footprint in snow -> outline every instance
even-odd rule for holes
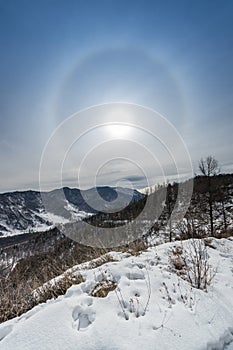
[[[131,280],[144,280],[145,278],[145,277],[144,273],[140,270],[134,270],[130,271],[125,274],[128,279]]]
[[[83,330],[85,329],[93,323],[95,319],[95,312],[91,307],[92,303],[93,303],[91,298],[86,298],[86,300],[82,303],[74,308],[72,315],[73,319],[73,328],[79,330]]]

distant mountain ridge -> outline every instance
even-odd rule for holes
[[[31,230],[35,231],[44,230],[48,228],[53,227],[57,224],[69,222],[73,220],[80,220],[85,217],[103,210],[120,210],[130,203],[137,201],[144,197],[144,194],[128,188],[103,186],[84,190],[66,187],[46,192],[33,191],[33,190],[9,192],[0,194],[0,236],[12,235],[30,231]]]

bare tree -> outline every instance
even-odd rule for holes
[[[220,169],[219,170],[219,165],[217,160],[212,156],[207,156],[204,160],[202,157],[199,163],[199,168],[201,172],[204,176],[210,177],[211,176],[216,175],[218,174]]]
[[[208,178],[208,196],[209,214],[210,218],[211,234],[212,236],[214,233],[213,214],[213,191],[211,181],[211,177],[218,174],[219,172],[219,168],[218,161],[212,156],[207,156],[204,160],[202,157],[199,163],[199,168],[202,174]]]

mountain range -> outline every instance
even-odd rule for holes
[[[146,195],[132,189],[119,187],[111,187],[105,186],[103,187],[97,187],[86,190],[82,190],[75,188],[64,187],[47,192],[31,191],[33,190],[10,192],[0,194],[0,236],[5,236],[18,234],[33,231],[42,231],[55,226],[60,223],[67,223],[76,220],[82,220],[82,218],[92,215],[98,212],[108,212],[119,211],[129,204],[139,200]]]

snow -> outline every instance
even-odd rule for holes
[[[0,224],[5,227],[7,231],[6,232],[2,232],[2,237],[5,237],[19,235],[24,234],[30,232],[43,232],[53,228],[57,226],[57,225],[64,224],[71,222],[70,220],[58,215],[56,215],[50,212],[44,212],[42,211],[36,215],[49,223],[44,223],[44,224],[39,222],[35,219],[33,225],[28,227],[27,230],[21,230],[13,228],[13,229],[5,224],[6,223],[2,222]],[[67,205],[66,209],[70,211],[73,220],[81,220],[86,217],[93,215],[94,214],[83,212],[85,211],[80,211],[76,209],[70,205]]]
[[[28,227],[27,230],[23,230],[14,228],[12,228],[4,223],[2,221],[0,224],[6,228],[7,230],[6,232],[2,232],[2,237],[7,237],[11,236],[20,235],[31,232],[43,232],[53,228],[58,224],[64,224],[69,222],[69,220],[55,214],[46,212],[37,213],[37,216],[40,217],[48,222],[50,222],[50,224],[44,223],[44,224],[37,221],[39,220],[35,219],[34,218],[34,223],[33,225]]]
[[[157,350],[165,349],[184,350],[233,350],[233,239],[212,239],[211,247],[207,247],[210,263],[217,272],[207,292],[192,288],[188,282],[178,276],[170,266],[169,254],[174,247],[180,246],[180,242],[168,243],[149,248],[138,256],[129,256],[129,254],[111,253],[115,261],[106,263],[101,266],[94,268],[92,263],[87,263],[75,266],[72,271],[83,274],[84,282],[69,288],[65,295],[37,306],[23,315],[0,325],[0,350],[80,350],[122,350],[136,349]],[[105,298],[92,297],[91,293],[98,283],[103,280],[117,282],[117,288],[109,293]],[[185,240],[182,247],[188,247],[190,242]]]
[[[41,212],[41,213],[37,215],[39,216],[43,219],[53,223],[53,225],[60,224],[64,224],[69,222],[69,220],[64,218],[64,217],[56,215],[50,212]],[[45,226],[48,227],[48,226],[49,225]]]
[[[90,213],[80,210],[66,200],[64,208],[71,217],[69,219],[64,217],[61,215],[57,215],[51,212],[46,211],[40,207],[39,211],[35,211],[31,210],[30,215],[31,224],[27,228],[26,230],[18,228],[11,222],[10,225],[6,223],[7,217],[2,216],[0,221],[0,225],[4,229],[0,230],[0,236],[3,237],[13,236],[27,233],[32,232],[43,232],[52,229],[58,225],[63,225],[73,221],[79,221],[85,218],[89,217],[93,215],[93,213]],[[17,207],[22,216],[25,209],[22,204],[18,204]],[[9,207],[13,213],[15,208],[13,205]]]
[[[65,209],[70,212],[71,216],[73,220],[78,220],[78,221],[91,216],[93,215],[93,213],[89,213],[84,211],[79,210],[79,209],[68,201],[66,199],[66,204]]]

